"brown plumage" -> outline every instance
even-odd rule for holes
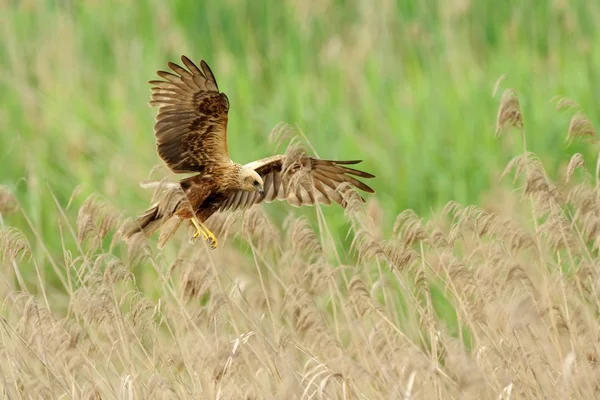
[[[352,186],[373,194],[373,189],[356,178],[374,178],[371,174],[348,167],[361,161],[340,161],[316,159],[303,153],[271,156],[245,165],[235,163],[230,159],[227,148],[227,126],[229,103],[227,96],[219,91],[214,75],[206,63],[202,60],[199,68],[184,55],[181,60],[187,69],[169,61],[168,65],[175,74],[163,71],[156,72],[163,80],[149,81],[153,85],[150,105],[159,107],[154,128],[158,155],[174,173],[197,173],[176,183],[164,183],[165,197],[138,217],[123,233],[125,240],[140,231],[148,236],[168,221],[176,218],[171,228],[159,241],[160,248],[175,231],[183,220],[190,220],[198,228],[195,237],[201,234],[208,240],[212,247],[216,247],[216,238],[202,223],[215,212],[246,208],[264,201],[285,200],[294,206],[337,203],[345,207],[344,192]],[[159,187],[161,182],[142,182],[143,187]]]

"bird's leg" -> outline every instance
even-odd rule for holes
[[[193,237],[195,240],[198,236],[202,235],[204,239],[208,244],[211,249],[215,249],[217,246],[217,240],[213,233],[201,222],[194,216],[191,220],[197,230]]]

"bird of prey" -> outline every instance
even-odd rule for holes
[[[247,208],[264,201],[285,200],[294,206],[337,203],[345,207],[344,188],[349,191],[352,186],[373,194],[373,189],[356,178],[375,178],[371,174],[346,166],[361,162],[361,160],[345,161],[325,160],[311,157],[304,153],[293,162],[288,162],[285,155],[275,155],[243,165],[232,161],[228,153],[227,142],[227,124],[230,104],[226,95],[219,91],[215,77],[206,62],[202,60],[199,67],[183,55],[181,59],[186,68],[170,61],[167,65],[174,72],[158,71],[157,75],[163,79],[148,82],[153,86],[149,105],[158,107],[154,131],[158,154],[170,170],[176,173],[195,173],[191,177],[164,184],[167,194],[164,199],[154,204],[137,218],[124,232],[123,236],[126,240],[138,232],[149,236],[169,220],[176,219],[175,231],[182,221],[190,220],[196,230],[193,239],[202,236],[213,250],[217,245],[217,239],[204,223],[214,212]],[[142,182],[143,187],[156,187],[157,182]],[[302,173],[303,179],[293,179]]]

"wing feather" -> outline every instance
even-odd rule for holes
[[[244,191],[241,196],[240,200],[239,201],[238,207],[243,208],[245,208],[250,192]]]
[[[269,201],[267,202],[273,201],[276,197],[275,187],[273,179],[274,174],[273,171],[269,171],[264,178],[264,185],[265,191],[264,200]],[[263,200],[262,198],[261,201]]]
[[[158,155],[174,173],[210,171],[217,166],[230,162],[227,146],[227,127],[229,102],[225,93],[220,93],[214,75],[206,63],[202,60],[199,68],[187,56],[181,56],[185,68],[173,62],[166,64],[174,73],[159,70],[156,74],[164,80],[150,80],[152,94],[149,105],[159,107],[154,128]]]
[[[318,201],[327,205],[331,205],[331,200],[327,192],[323,186],[323,184],[320,180],[316,179],[315,178],[314,183],[315,188],[318,192]]]
[[[357,178],[375,178],[372,174],[345,166],[360,163],[356,160],[345,161],[325,160],[317,159],[303,155],[300,159],[288,164],[285,155],[277,155],[250,163],[245,166],[254,169],[263,179],[264,195],[260,195],[256,192],[249,192],[237,191],[230,195],[220,206],[220,210],[235,209],[243,209],[264,201],[269,203],[277,199],[286,201],[293,206],[312,205],[319,203],[329,205],[333,202],[345,206],[343,194],[351,186],[368,193],[375,193],[372,188]]]
[[[281,177],[281,173],[279,172],[275,172],[274,170],[273,175],[273,186],[274,196],[273,200],[276,199],[283,200],[285,197],[285,190],[283,187]]]
[[[201,64],[202,70],[207,78],[208,78],[208,84],[212,90],[218,91],[218,86],[215,78],[212,72],[207,63],[203,60],[201,60]]]
[[[305,204],[310,205],[314,205],[315,203],[314,188],[313,189],[314,184],[312,181],[310,187],[307,182],[303,182],[298,186],[302,188],[301,192],[301,196],[300,198],[302,203]]]

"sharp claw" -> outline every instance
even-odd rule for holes
[[[216,249],[217,247],[217,241],[215,237],[211,235],[206,238],[206,241],[210,248],[212,249]]]
[[[196,232],[193,236],[193,237],[194,242],[201,234],[203,235],[206,242],[209,246],[212,249],[216,249],[218,245],[218,243],[215,237],[210,237],[212,236],[205,235],[201,232]]]
[[[200,229],[200,224],[196,223],[195,220],[192,220],[197,229],[193,236],[194,240],[198,238],[201,234],[202,235],[204,239],[211,249],[216,249],[217,245],[217,240],[215,236],[205,227],[203,228],[207,230],[207,233],[206,231]]]

